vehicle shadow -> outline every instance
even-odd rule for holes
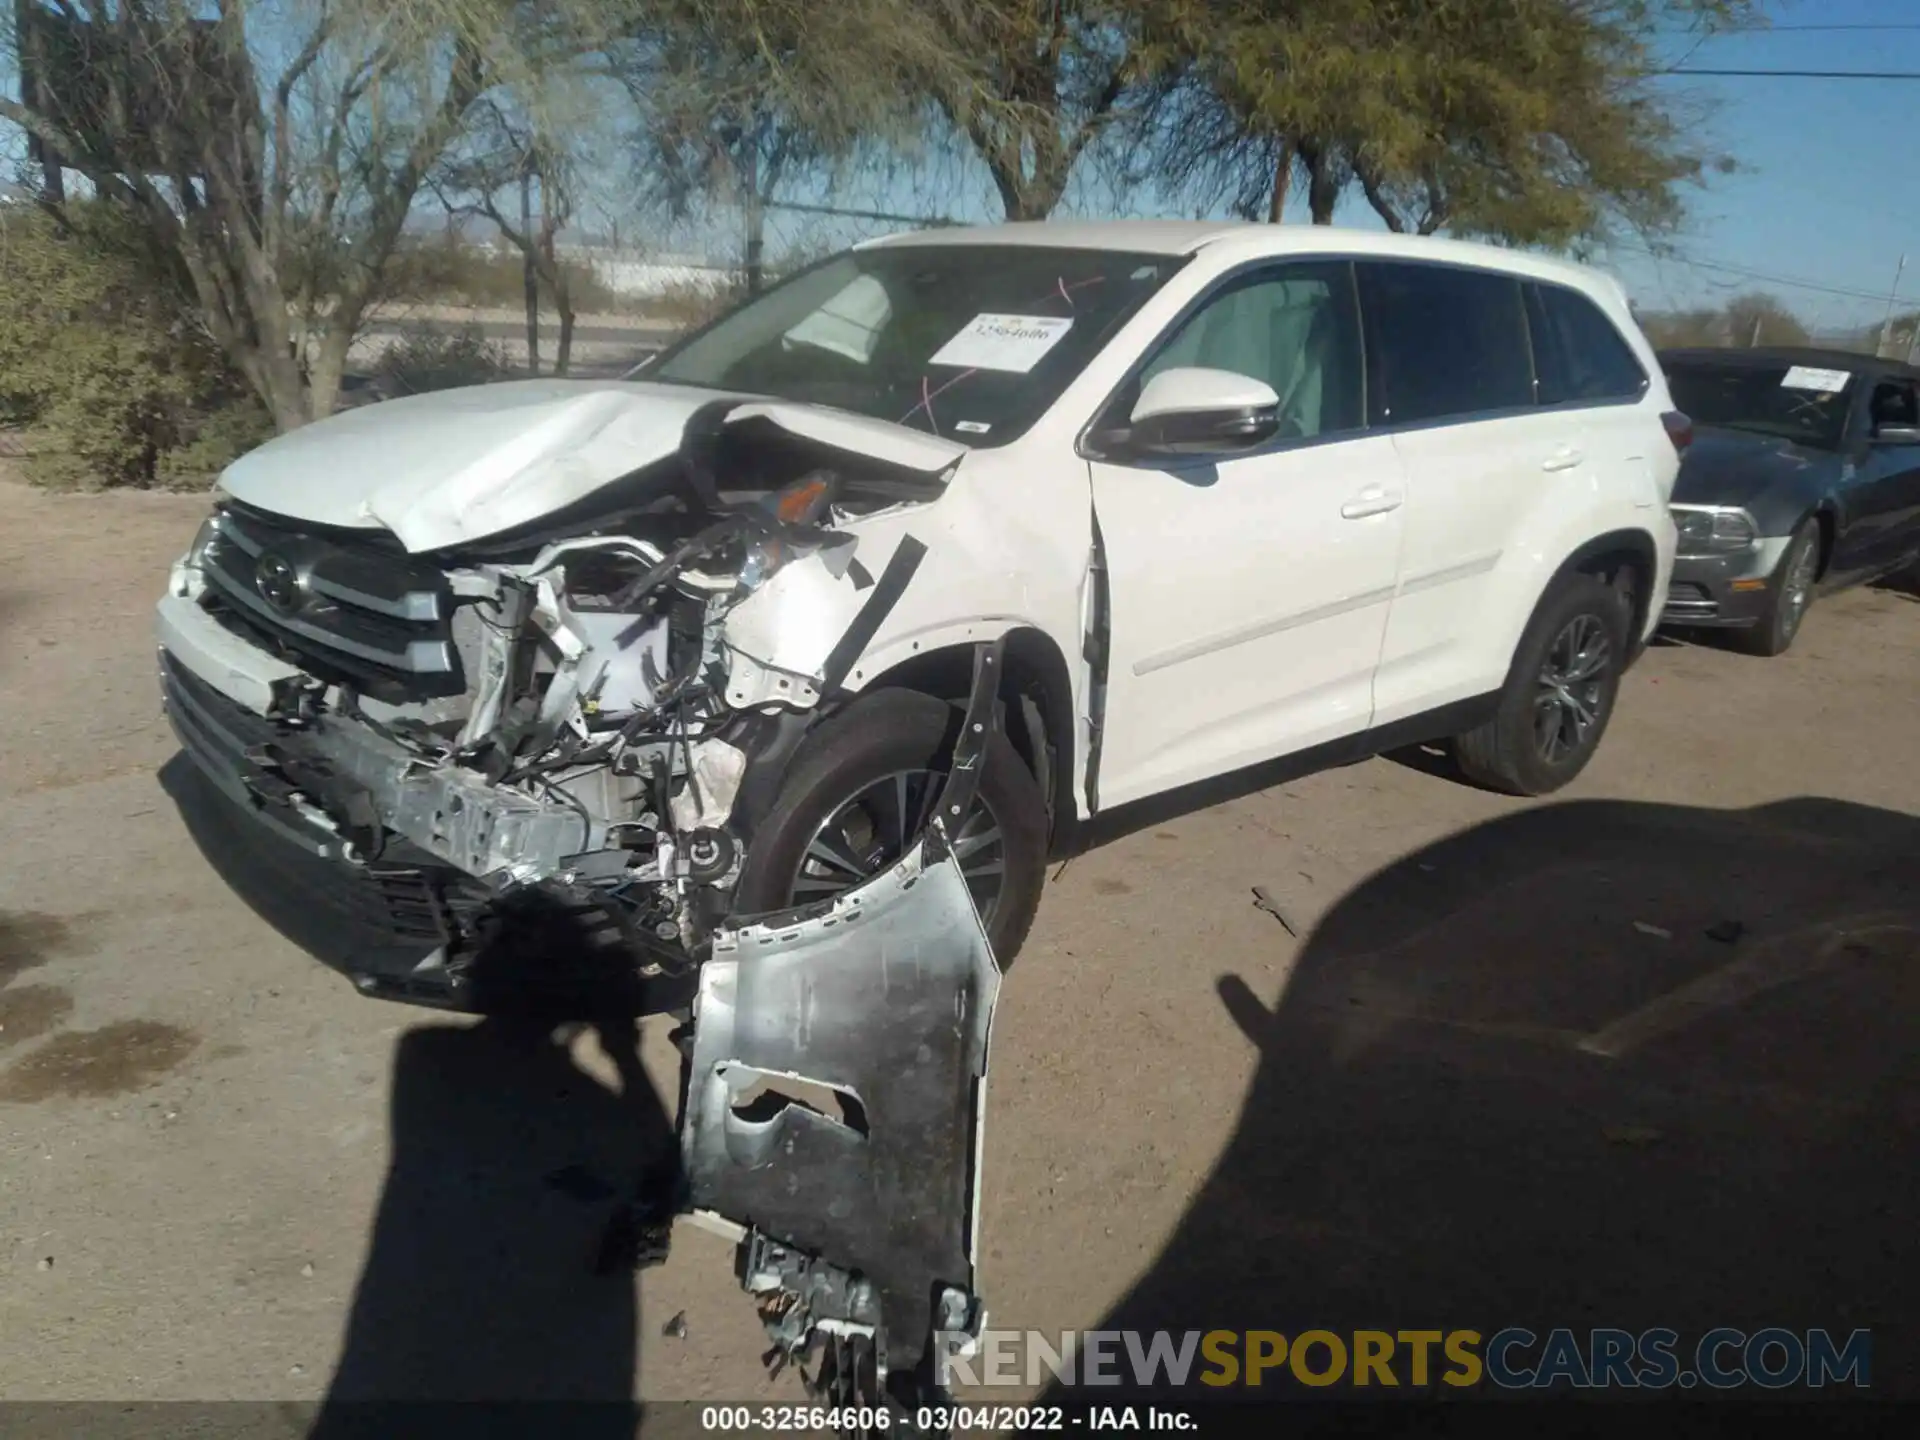
[[[310,1434],[318,1439],[419,1432],[436,1418],[505,1433],[534,1433],[562,1424],[566,1433],[629,1437],[634,1434],[638,1296],[630,1268],[600,1263],[610,1213],[635,1192],[672,1198],[678,1151],[670,1119],[640,1065],[632,1021],[598,1026],[599,1044],[621,1074],[618,1092],[577,1067],[569,1051],[567,1031],[489,1018],[475,1025],[429,1024],[404,1033],[395,1048],[390,1109],[391,1160],[333,1378]]]
[[[1873,582],[1872,588],[1884,591],[1907,601],[1920,602],[1920,562],[1901,571]]]
[[[1277,1002],[1230,974],[1216,980],[1221,1000],[1260,1059],[1235,1135],[1163,1251],[1098,1326],[1103,1330],[1332,1332],[1528,1328],[1674,1328],[1686,1347],[1712,1327],[1871,1330],[1871,1397],[1920,1396],[1920,1262],[1910,1234],[1912,1198],[1920,1192],[1920,818],[1836,801],[1803,798],[1738,813],[1599,800],[1536,807],[1463,832],[1380,871],[1345,897],[1304,942]],[[1411,1398],[1404,1350],[1397,1389],[1303,1386],[1283,1364],[1240,1398]],[[1289,1413],[1287,1425],[1352,1429],[1353,1412]],[[1472,1389],[1431,1388],[1444,1397],[1505,1393],[1485,1382]],[[1152,1393],[1127,1384],[1079,1398]],[[1367,1414],[1394,1425],[1397,1406]]]
[[[483,1019],[425,1022],[403,1032],[394,1049],[389,1106],[390,1160],[332,1382],[320,1407],[301,1407],[316,1440],[413,1433],[605,1435],[630,1440],[636,1429],[637,1297],[631,1251],[635,1206],[672,1212],[680,1198],[679,1148],[670,1110],[641,1065],[634,993],[626,984],[534,992],[526,984],[530,965],[568,966],[577,937],[551,916],[513,915],[472,963],[470,1005]],[[216,796],[185,756],[175,756],[161,775],[201,851],[242,898],[285,937],[338,969],[363,967],[381,935],[341,909],[316,901],[308,855],[275,840]],[[615,1085],[575,1063],[589,1031]]]

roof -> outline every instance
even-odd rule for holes
[[[1604,272],[1546,255],[1514,248],[1376,230],[1284,223],[1126,219],[1122,220],[1056,220],[920,230],[877,238],[858,247],[1010,245],[1041,246],[1169,255],[1191,255],[1207,249],[1227,251],[1233,261],[1329,252],[1392,258],[1438,260],[1495,268],[1536,278],[1588,286]]]
[[[1012,222],[992,225],[936,228],[893,234],[865,242],[860,248],[881,246],[1026,245],[1172,255],[1189,255],[1205,244],[1240,227],[1228,222],[1137,220]]]
[[[1782,346],[1736,347],[1691,346],[1662,348],[1657,353],[1663,364],[1671,360],[1715,361],[1725,364],[1792,365],[1845,370],[1851,372],[1893,373],[1920,378],[1920,369],[1902,362],[1861,352],[1827,348]]]

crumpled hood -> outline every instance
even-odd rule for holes
[[[426,551],[478,540],[538,520],[679,449],[688,418],[709,401],[732,398],[744,401],[728,420],[760,417],[815,441],[927,473],[942,472],[967,453],[965,445],[841,411],[678,385],[541,379],[467,387],[394,400],[345,411],[274,439],[233,463],[220,478],[219,491],[261,511],[318,525],[389,529],[409,551]]]

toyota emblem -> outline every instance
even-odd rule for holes
[[[301,580],[291,563],[281,556],[269,552],[259,555],[255,568],[255,585],[262,598],[274,609],[282,613],[291,613],[299,607],[302,596]]]

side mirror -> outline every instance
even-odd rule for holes
[[[1131,413],[1124,446],[1138,453],[1205,454],[1249,448],[1270,438],[1279,431],[1279,395],[1263,381],[1231,371],[1199,367],[1176,367],[1161,372],[1146,383]]]
[[[1920,426],[1913,425],[1883,424],[1875,427],[1871,437],[1871,443],[1877,445],[1920,445]]]

